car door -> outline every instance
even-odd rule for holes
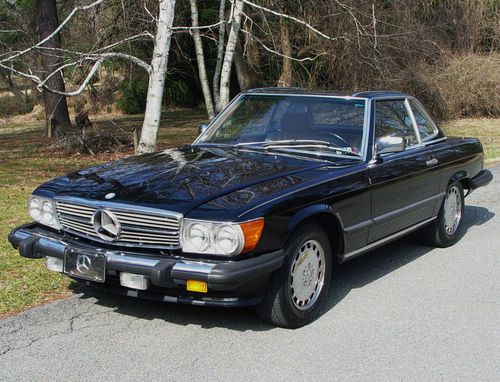
[[[438,195],[439,173],[433,169],[435,164],[432,157],[432,152],[422,144],[408,100],[404,99],[375,100],[374,125],[374,143],[378,139],[385,136],[396,136],[404,138],[406,145],[405,151],[396,153],[382,155],[369,167],[369,174],[371,185],[372,221],[369,232],[369,243],[373,242],[433,217]]]

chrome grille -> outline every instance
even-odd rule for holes
[[[180,215],[173,213],[158,211],[151,209],[144,210],[137,208],[119,206],[115,203],[104,202],[100,205],[85,204],[85,202],[56,201],[56,208],[59,221],[63,229],[68,232],[97,241],[115,245],[136,246],[160,248],[179,248],[179,240]],[[121,228],[121,233],[116,241],[110,242],[102,239],[96,232],[92,223],[92,217],[97,209],[105,209],[114,215],[120,224]]]

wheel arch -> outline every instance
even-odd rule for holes
[[[295,214],[290,221],[288,225],[288,234],[285,241],[288,241],[294,231],[301,225],[310,222],[318,223],[325,231],[329,240],[334,256],[338,258],[344,251],[344,241],[342,220],[338,213],[336,213],[332,207],[326,204],[316,204],[305,208]]]
[[[467,172],[468,171],[463,170],[457,172],[452,175],[448,183],[447,188],[451,184],[455,182],[459,182],[462,186],[463,189],[470,190],[471,188],[470,178]]]

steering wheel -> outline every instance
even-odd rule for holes
[[[348,142],[343,138],[337,134],[332,132],[322,132],[316,135],[319,136],[317,137],[323,136],[326,138],[322,140],[325,140],[337,146],[337,147],[346,148],[351,147],[350,143]],[[333,142],[332,143],[332,138],[333,138]]]

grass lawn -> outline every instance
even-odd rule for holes
[[[89,156],[67,156],[50,150],[49,141],[45,138],[42,124],[27,123],[0,127],[0,317],[16,313],[32,306],[70,294],[73,284],[68,278],[46,270],[42,261],[21,258],[7,241],[7,236],[11,229],[20,224],[29,220],[26,210],[26,200],[33,189],[39,184],[49,179],[77,169],[133,153],[131,151],[120,154],[104,154],[93,157]],[[172,147],[191,142],[195,137],[198,124],[207,121],[203,110],[180,110],[164,113],[162,117],[158,148]],[[448,135],[475,136],[482,140],[488,161],[500,160],[500,119],[484,119],[463,119],[444,124],[443,128]],[[141,116],[136,117],[117,117],[113,120],[116,125],[129,127],[141,124]],[[99,123],[107,123],[103,119],[91,118]]]
[[[480,139],[483,145],[485,156],[487,163],[500,161],[500,118],[472,118],[468,119],[459,119],[445,123],[442,127],[446,134],[450,136],[461,136],[476,137]]]

